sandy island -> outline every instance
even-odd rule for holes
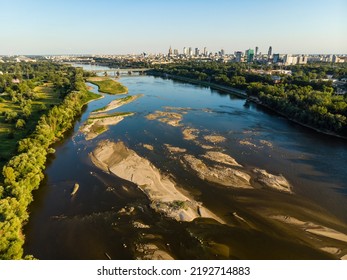
[[[167,112],[159,111],[155,111],[155,112],[148,115],[145,117],[149,120],[157,120],[161,122],[175,127],[182,126],[180,123],[182,119],[182,114],[174,112]]]
[[[220,165],[208,166],[201,160],[193,156],[194,155],[185,154],[182,159],[183,159],[182,163],[186,166],[189,166],[192,170],[196,172],[197,176],[201,179],[216,183],[224,186],[228,186],[238,188],[253,188],[250,183],[251,176],[244,172],[234,169],[225,167]]]
[[[116,99],[112,101],[104,107],[99,109],[94,110],[91,114],[93,115],[105,112],[110,111],[126,104],[130,103],[143,96],[143,94],[137,94],[139,95],[127,96],[122,98]]]
[[[111,116],[100,116],[93,118],[89,118],[86,122],[81,128],[81,132],[85,134],[85,138],[86,140],[90,140],[95,138],[99,135],[103,133],[108,130],[108,126],[117,124],[121,121],[127,116],[130,116],[134,114],[132,113],[122,113],[121,115]]]
[[[151,206],[154,210],[164,214],[178,221],[191,221],[198,217],[211,218],[223,223],[224,221],[199,203],[191,198],[185,195],[177,189],[174,183],[168,178],[164,177],[156,167],[151,164],[148,160],[141,157],[132,150],[126,147],[123,142],[112,142],[107,140],[99,143],[98,147],[90,154],[91,160],[96,166],[121,178],[135,183],[147,196],[151,202]]]

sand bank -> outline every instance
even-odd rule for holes
[[[197,158],[192,155],[187,154],[182,157],[184,165],[192,169],[197,175],[200,179],[205,180],[219,184],[224,186],[228,186],[238,188],[246,188],[251,189],[252,187],[250,183],[251,176],[244,172],[235,169],[229,168],[225,168],[224,166],[216,165],[212,166],[208,166],[201,160]]]
[[[278,215],[276,216],[272,216],[273,219],[295,226],[308,233],[317,236],[315,237],[326,238],[324,242],[331,242],[338,241],[346,243],[342,248],[338,248],[334,246],[326,246],[318,249],[336,255],[342,259],[344,258],[343,254],[346,254],[347,250],[347,234],[343,233],[331,228],[321,225],[308,221],[303,221],[293,217],[287,216]]]
[[[208,151],[202,156],[210,160],[220,163],[226,164],[226,165],[242,167],[235,159],[228,155],[217,151]]]
[[[168,150],[171,153],[185,153],[186,151],[186,149],[185,148],[175,147],[168,144],[164,144],[164,145]]]
[[[164,177],[156,167],[151,164],[148,160],[141,157],[132,150],[127,148],[123,142],[102,141],[94,151],[90,155],[91,159],[96,166],[119,177],[137,184],[140,189],[147,195],[151,202],[151,206],[154,210],[162,213],[178,221],[190,221],[201,216],[201,213],[204,213],[203,217],[211,218],[223,223],[223,220],[218,217],[195,200],[185,195],[176,188],[175,183],[168,178]],[[200,208],[204,211],[199,211]]]
[[[130,116],[134,114],[132,113],[122,113],[121,115],[109,116],[100,116],[92,118],[89,118],[86,122],[81,128],[81,132],[85,134],[85,138],[86,140],[90,140],[95,138],[99,135],[103,133],[108,130],[108,126],[117,124],[121,121],[127,116]]]
[[[175,127],[182,126],[180,123],[182,119],[182,114],[174,112],[167,112],[159,111],[155,111],[155,112],[148,115],[145,117],[149,120],[157,120],[161,122]]]
[[[197,129],[191,128],[187,127],[189,128],[186,128],[182,130],[183,136],[184,139],[187,140],[195,140],[198,136],[199,130]]]
[[[205,140],[210,142],[213,143],[218,143],[226,141],[226,138],[222,136],[218,135],[206,135],[208,136],[204,136],[204,138]]]
[[[139,95],[127,96],[122,98],[116,99],[112,101],[104,107],[99,109],[94,110],[91,114],[93,115],[109,111],[115,109],[124,105],[130,103],[143,96],[143,94],[137,94]]]
[[[148,150],[153,151],[154,150],[154,146],[149,144],[143,144],[142,146]]]
[[[270,188],[280,191],[289,193],[293,193],[292,188],[289,182],[281,175],[274,175],[269,173],[265,170],[256,168],[254,168],[252,172],[256,174],[256,178],[255,180],[264,186]]]

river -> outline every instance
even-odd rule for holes
[[[119,97],[105,94],[104,98],[89,103],[80,118],[64,140],[54,146],[56,153],[48,161],[44,181],[39,190],[34,192],[34,201],[30,207],[30,219],[24,230],[26,240],[24,248],[26,254],[31,254],[40,259],[135,259],[144,244],[154,244],[177,259],[311,259],[332,257],[312,243],[322,242],[322,247],[338,247],[341,254],[347,254],[347,243],[336,241],[331,244],[323,238],[311,243],[310,238],[304,238],[301,231],[293,225],[270,220],[269,216],[284,215],[333,228],[347,235],[347,172],[345,166],[347,155],[347,141],[321,134],[291,122],[262,107],[235,96],[206,87],[148,76],[120,77],[121,83],[128,87],[130,95],[141,94],[145,96],[115,110],[121,112],[131,112],[135,113],[92,140],[86,141],[79,129],[87,119],[91,111],[102,107]],[[177,182],[180,188],[228,222],[223,225],[209,219],[198,219],[192,222],[178,222],[153,211],[147,197],[135,184],[104,172],[94,166],[88,156],[102,139],[120,140]],[[182,127],[174,127],[156,120],[149,120],[145,116],[158,110],[170,110],[166,107],[185,108],[181,124],[186,127],[199,129],[201,135],[219,134],[228,140],[218,143],[218,149],[233,157],[249,171],[254,167],[264,169],[273,174],[282,174],[293,186],[294,195],[263,189],[250,191],[225,188],[203,181],[183,166],[178,159],[167,151],[164,144],[185,148],[189,153],[197,155],[202,153],[202,148],[191,141],[182,138]],[[77,181],[80,186],[77,194],[71,198],[71,189]],[[146,149],[142,144],[151,144],[155,150]],[[89,84],[96,93],[98,87]],[[135,226],[134,221],[146,226]],[[234,217],[242,217],[244,223]]]

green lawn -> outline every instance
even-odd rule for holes
[[[104,93],[113,94],[123,94],[128,92],[128,89],[120,83],[116,81],[106,77],[90,77],[92,78],[88,78],[87,81],[96,85],[99,87],[99,91]]]

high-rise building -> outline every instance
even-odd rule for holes
[[[199,48],[195,48],[195,55],[196,57],[199,56],[200,52]]]
[[[187,48],[185,46],[183,49],[183,54],[186,55],[187,55]]]
[[[286,54],[283,59],[283,63],[286,65],[294,65],[298,63],[298,58],[297,56],[293,56],[289,54]]]
[[[272,46],[270,46],[268,52],[268,59],[270,59],[272,55]]]
[[[203,52],[204,56],[207,56],[207,49],[208,48],[204,47],[204,51]]]
[[[236,53],[235,51],[235,61],[237,62],[241,62],[242,61],[243,53],[241,51],[237,51]]]
[[[280,55],[278,54],[273,54],[273,63],[278,63],[280,59]]]
[[[178,49],[174,49],[174,55],[177,56],[179,55]]]
[[[247,62],[252,62],[254,58],[254,50],[252,49],[248,49],[248,51],[247,49],[245,53],[247,60]]]
[[[168,54],[169,57],[172,56],[173,53],[172,50],[171,46],[170,46]]]
[[[255,57],[259,56],[258,55],[258,46],[256,46],[255,51]]]
[[[220,52],[221,56],[224,56],[225,54],[224,48],[223,50],[222,48]]]
[[[307,64],[307,57],[308,56],[302,55],[298,57],[297,62],[299,64]]]
[[[192,48],[190,47],[189,46],[188,52],[189,56],[192,56],[193,54]]]

